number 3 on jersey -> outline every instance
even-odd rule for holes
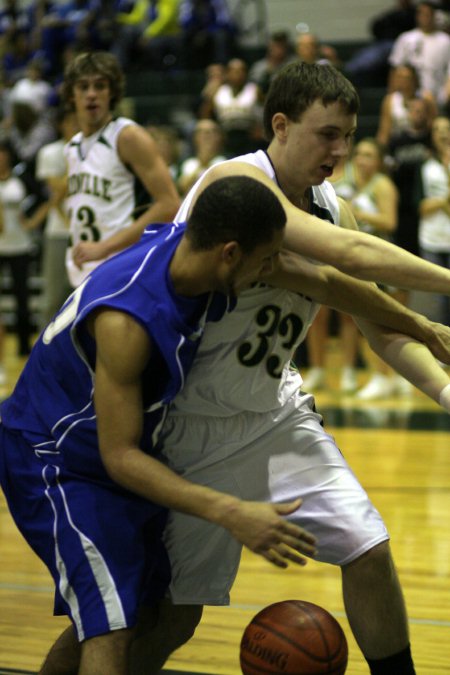
[[[100,240],[101,236],[100,231],[96,224],[96,216],[94,211],[91,207],[84,205],[86,206],[81,206],[76,210],[74,222],[73,220],[72,222],[73,214],[72,208],[68,211],[69,221],[72,225],[72,229],[77,233],[77,237],[71,237],[76,241],[89,241],[96,242]]]
[[[279,307],[275,305],[267,305],[260,309],[256,315],[255,321],[260,330],[257,330],[255,337],[241,344],[237,353],[239,362],[246,367],[253,367],[265,360],[266,371],[272,377],[280,379],[286,359],[286,353],[280,356],[275,353],[276,347],[291,351],[302,331],[303,322],[297,314],[290,313],[283,316]]]

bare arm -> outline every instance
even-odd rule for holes
[[[389,140],[391,133],[392,127],[391,104],[391,95],[387,94],[383,99],[381,106],[379,121],[379,125],[376,137],[377,142],[382,145],[386,146]]]
[[[314,554],[314,538],[299,527],[290,523],[283,517],[299,508],[301,500],[279,505],[242,501],[234,497],[185,480],[156,459],[140,450],[139,443],[143,429],[141,387],[141,375],[151,355],[151,346],[145,330],[126,314],[103,309],[93,320],[92,327],[97,346],[95,389],[94,396],[101,456],[106,469],[112,479],[127,489],[162,506],[200,517],[227,528],[236,539],[277,566],[285,567],[288,561],[305,564],[304,554]]]
[[[445,363],[450,365],[450,327],[430,321],[428,318],[405,307],[389,295],[379,290],[375,284],[359,280],[344,274],[332,267],[315,265],[292,253],[283,252],[278,269],[269,278],[270,283],[279,287],[306,295],[315,301],[351,315],[355,318],[364,319],[409,336],[427,345],[434,357]]]
[[[288,221],[286,230],[285,245],[287,249],[306,257],[332,265],[344,272],[361,279],[375,281],[406,289],[428,291],[450,295],[450,270],[430,263],[378,237],[345,228],[339,228],[323,220],[307,214],[294,206],[283,194],[279,188],[260,170],[248,164],[233,161],[214,166],[203,178],[197,191],[198,195],[205,187],[216,179],[228,175],[248,175],[262,182],[277,195],[285,209]],[[341,202],[341,222],[347,220],[354,222],[354,218],[348,206]]]
[[[98,242],[81,242],[74,248],[73,257],[76,264],[80,266],[85,262],[92,260],[101,260],[125,248],[138,241],[144,229],[149,223],[160,222],[167,222],[172,220],[179,206],[180,200],[175,186],[167,167],[159,153],[155,143],[148,133],[140,126],[130,125],[121,132],[118,143],[118,151],[122,162],[130,168],[140,180],[151,198],[152,202],[138,218],[128,227],[124,228],[109,238]]]
[[[357,320],[358,326],[368,340],[370,346],[381,358],[420,390],[434,400],[442,405],[441,395],[444,389],[450,385],[450,378],[446,372],[437,362],[425,344],[416,341],[401,333],[395,332],[369,322]],[[444,406],[450,412],[448,404]]]
[[[450,217],[450,192],[449,195],[445,197],[427,197],[421,200],[419,207],[419,212],[422,217],[425,216],[430,215],[438,211],[443,210]]]

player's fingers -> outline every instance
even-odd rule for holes
[[[299,526],[287,520],[283,520],[281,525],[281,529],[284,535],[291,536],[297,540],[301,540],[313,545],[315,544],[317,540],[315,536]]]
[[[264,557],[278,567],[287,567],[289,562],[302,566],[307,565],[307,557],[300,555],[289,547],[282,544],[278,544],[270,548],[270,549],[263,553]]]
[[[270,549],[261,552],[262,557],[263,557],[272,564],[278,567],[283,568],[287,568],[288,564],[285,558],[278,553],[275,549]]]
[[[315,556],[317,554],[316,541],[314,537],[312,542],[307,538],[303,539],[298,537],[284,536],[280,542],[280,545],[284,545],[302,554],[311,556]]]
[[[289,548],[281,549],[278,551],[283,558],[284,559],[301,566],[305,566],[307,563],[307,558],[293,550]]]

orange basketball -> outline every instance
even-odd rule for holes
[[[244,631],[240,648],[240,665],[244,675],[274,674],[283,675],[342,675],[346,669],[348,657],[348,648],[345,635],[340,625],[332,615],[321,607],[309,602],[294,600],[290,600],[272,604],[258,613]]]

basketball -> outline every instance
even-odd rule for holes
[[[240,647],[240,665],[244,675],[272,674],[287,675],[317,675],[321,674],[342,675],[346,670],[348,655],[348,648],[345,635],[339,623],[331,614],[321,607],[312,603],[298,600],[289,600],[269,605],[257,614],[244,631]]]

